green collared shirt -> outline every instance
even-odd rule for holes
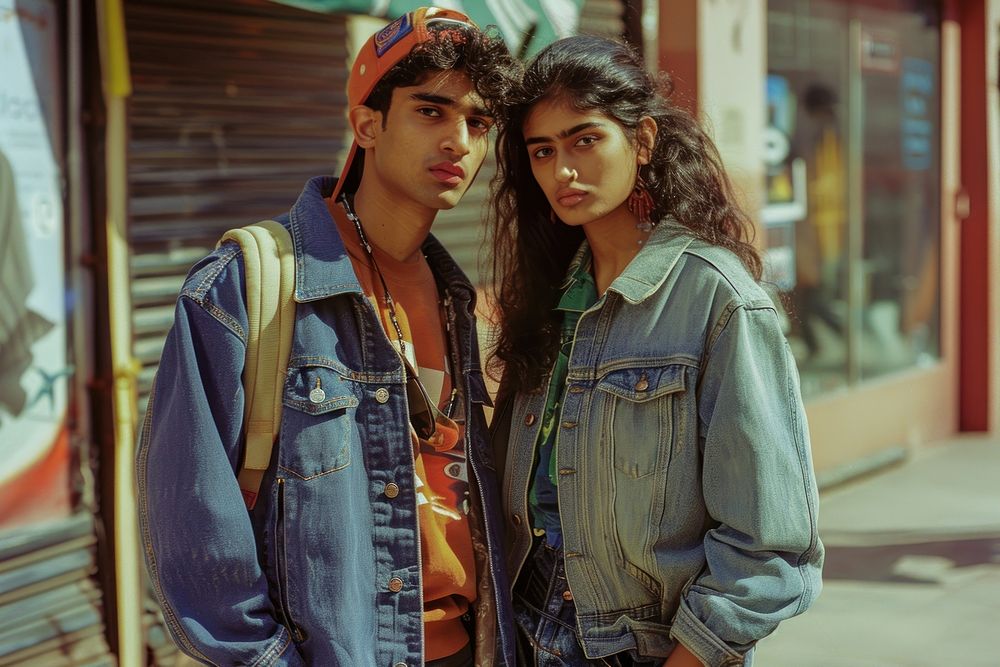
[[[569,267],[563,293],[555,309],[563,313],[560,337],[560,349],[555,361],[549,385],[549,389],[537,440],[537,461],[529,496],[529,502],[536,534],[544,533],[549,544],[555,547],[561,546],[562,538],[559,518],[557,488],[556,428],[561,411],[569,360],[577,324],[582,314],[597,302],[598,296],[595,281],[591,274],[592,258],[588,245],[584,243]]]

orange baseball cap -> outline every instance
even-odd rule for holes
[[[404,58],[409,55],[416,46],[432,39],[429,27],[438,24],[454,24],[458,27],[478,27],[468,16],[458,11],[434,7],[422,7],[403,15],[374,34],[367,40],[356,55],[348,81],[348,108],[363,104],[382,77]],[[354,191],[360,180],[360,161],[354,161],[360,147],[353,141],[345,164],[332,196],[335,200],[342,190]]]

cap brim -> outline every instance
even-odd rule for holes
[[[342,192],[345,192],[353,194],[357,189],[360,183],[361,171],[363,164],[364,153],[359,153],[359,147],[355,140],[352,144],[343,167],[340,177],[338,179],[332,194],[332,199],[336,200]]]

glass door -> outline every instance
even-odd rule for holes
[[[850,82],[852,179],[851,189],[852,253],[850,287],[852,307],[849,319],[852,343],[851,376],[861,380],[933,362],[940,356],[940,123],[939,15],[932,5],[923,2],[920,11],[906,10],[912,3],[901,3],[897,11],[856,6],[851,20],[851,52],[855,55]]]
[[[862,3],[827,0],[770,0],[768,7],[768,140],[765,153],[768,168],[767,201],[762,217],[766,233],[768,274],[788,312],[788,339],[799,365],[804,395],[819,395],[875,377],[930,363],[940,357],[940,67],[939,10],[936,3],[901,0]]]

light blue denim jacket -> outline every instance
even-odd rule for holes
[[[772,632],[780,621],[803,612],[820,592],[823,549],[817,533],[817,493],[796,367],[780,327],[773,303],[732,252],[693,239],[680,227],[665,221],[597,303],[580,318],[572,350],[557,439],[558,496],[568,582],[577,608],[579,633],[587,656],[597,657],[631,649],[647,657],[667,657],[679,640],[708,666],[751,664],[754,643]],[[515,396],[504,486],[508,533],[513,545],[508,556],[512,582],[524,563],[532,540],[527,502],[536,438],[546,391]]]
[[[172,635],[185,652],[207,663],[222,665],[408,665],[416,667],[423,661],[422,583],[413,455],[401,363],[359,284],[323,197],[333,191],[333,178],[311,179],[287,217],[278,218],[291,229],[296,263],[296,322],[284,394],[280,436],[253,512],[246,510],[235,475],[242,457],[244,392],[241,380],[247,325],[241,256],[236,245],[228,242],[192,269],[178,298],[175,321],[166,342],[139,442],[137,472],[140,527],[148,570]],[[422,248],[443,289],[453,346],[458,355],[459,419],[464,418],[473,507],[481,521],[471,521],[477,561],[476,645],[478,663],[513,665],[512,619],[507,595],[493,595],[508,588],[500,549],[499,485],[489,460],[482,405],[489,402],[481,374],[474,318],[475,290],[441,245],[431,237]],[[503,648],[494,663],[490,659],[497,644]],[[385,493],[389,482],[397,485],[398,493]]]

